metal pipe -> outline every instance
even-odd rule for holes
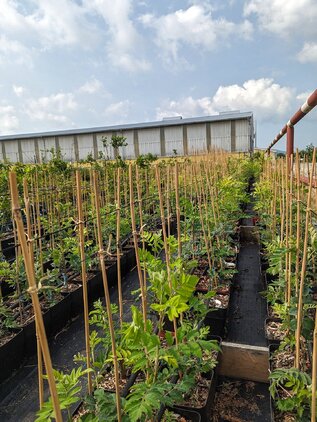
[[[269,146],[266,151],[268,153],[273,146],[287,133],[287,128],[292,126],[293,130],[293,134],[292,141],[289,142],[294,142],[294,126],[307,114],[317,105],[317,88],[308,98],[305,102],[297,111],[274,139]],[[293,147],[291,150],[291,143],[288,147],[288,151],[293,151]]]
[[[288,121],[287,128],[287,148],[286,152],[288,159],[294,152],[294,126],[289,122]]]

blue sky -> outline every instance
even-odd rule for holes
[[[229,110],[253,111],[257,122],[257,138],[259,147],[267,146],[292,115],[316,87],[317,63],[317,0],[241,0],[189,1],[167,0],[153,1],[141,0],[0,0],[0,134],[32,132],[159,120],[167,116],[180,115],[187,117],[210,115]],[[316,146],[317,107],[295,128],[295,144],[300,148],[312,142]],[[278,148],[283,149],[286,142],[279,142]]]

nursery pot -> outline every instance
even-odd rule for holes
[[[15,334],[11,339],[0,347],[0,382],[1,382],[8,378],[21,364],[24,357],[24,335],[22,329],[11,329],[10,331]]]
[[[51,314],[51,331],[50,335],[54,335],[64,328],[65,326],[71,318],[71,294],[69,293],[62,294],[63,298],[59,302],[52,306],[49,310]]]
[[[272,337],[270,337],[267,333],[267,328],[268,324],[272,322],[280,323],[283,321],[279,318],[269,317],[270,318],[266,318],[264,324],[264,328],[265,336],[267,340],[269,345],[273,344],[278,345],[281,343],[281,339],[276,339]]]
[[[211,418],[212,410],[214,402],[216,388],[217,382],[217,377],[215,371],[211,371],[205,374],[202,374],[203,378],[204,378],[211,382],[208,388],[208,393],[204,403],[200,406],[195,407],[188,405],[183,405],[177,404],[177,408],[191,411],[199,413],[201,417],[201,422],[210,422]],[[204,386],[200,388],[205,388]]]
[[[201,416],[198,412],[192,410],[186,409],[185,409],[175,406],[171,407],[166,408],[171,412],[176,415],[179,415],[186,419],[186,421],[198,422],[202,421]],[[163,412],[162,418],[164,417],[164,413]]]
[[[136,264],[135,251],[134,246],[125,246],[122,250],[124,255],[125,261],[122,263],[121,268],[121,275],[123,276],[129,272]]]
[[[103,292],[103,288],[102,275],[101,271],[97,270],[90,270],[87,275],[87,287],[88,289],[89,301],[91,301],[95,300],[101,296]]]
[[[106,261],[106,266],[107,276],[108,286],[109,288],[117,284],[117,261],[115,260],[112,261]]]
[[[228,308],[211,308],[209,312],[206,315],[203,322],[205,326],[209,326],[210,328],[210,334],[215,335],[222,337],[223,337],[227,315]]]
[[[36,331],[35,320],[33,317],[33,320],[29,322],[22,326],[24,337],[24,348],[26,356],[32,356],[36,351],[37,344],[36,337]],[[51,314],[50,310],[48,310],[44,312],[43,311],[42,316],[45,328],[45,331],[47,338],[51,335]]]
[[[70,293],[70,300],[71,304],[70,307],[71,317],[74,317],[78,315],[83,312],[83,289],[82,285],[78,285],[78,288]]]

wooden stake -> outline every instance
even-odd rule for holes
[[[161,183],[160,172],[158,166],[155,166],[155,170],[157,186],[158,190],[160,209],[162,227],[165,255],[167,272],[168,283],[172,295],[173,292],[171,280],[170,269],[170,256],[167,241],[166,225],[164,212],[162,192],[161,189]],[[174,317],[173,323],[174,327],[175,339],[176,345],[178,344],[177,335],[177,325],[176,320]]]
[[[53,371],[51,359],[42,316],[35,277],[34,266],[32,266],[32,262],[24,230],[20,206],[18,196],[18,192],[17,181],[15,172],[10,172],[9,174],[12,209],[17,228],[19,241],[22,251],[24,259],[26,273],[29,286],[28,291],[31,295],[38,335],[39,335],[45,366],[55,414],[55,418],[57,422],[62,422],[62,416],[59,403]]]
[[[120,326],[122,330],[123,316],[123,310],[122,291],[121,268],[121,252],[120,235],[121,213],[120,215],[121,208],[120,191],[121,169],[122,168],[118,167],[117,172],[117,190],[116,211],[117,219],[116,223],[117,225],[116,236],[117,258],[117,276],[118,288],[119,310],[119,314]]]
[[[84,221],[82,201],[81,176],[79,170],[76,170],[76,178],[77,198],[78,220],[79,247],[81,261],[81,269],[83,292],[84,318],[85,343],[86,351],[86,363],[87,369],[91,368],[90,338],[89,321],[88,295],[87,282],[86,259],[84,247],[85,240],[84,239]],[[91,394],[92,392],[92,381],[91,372],[88,372],[88,393]]]
[[[136,172],[136,185],[137,189],[138,207],[139,214],[140,230],[143,230],[143,212],[144,212],[143,208],[142,193],[140,183],[140,175],[139,170],[137,164],[135,168]],[[143,277],[142,279],[144,288],[145,296],[144,300],[145,304],[145,309],[147,309],[147,298],[146,291],[147,293],[146,280],[147,273],[145,264],[144,262],[143,269]],[[142,250],[145,251],[145,242],[143,238],[142,239]]]
[[[315,309],[315,324],[313,336],[313,346],[312,367],[312,393],[311,414],[311,422],[315,422],[317,418],[316,417],[316,402],[317,396],[316,398],[317,382],[317,309]]]
[[[178,256],[180,259],[182,251],[181,236],[181,231],[180,212],[179,189],[179,175],[178,162],[176,162],[175,165],[175,186],[176,206],[176,212],[177,228],[178,248]]]
[[[312,183],[315,165],[316,159],[316,148],[314,148],[312,164],[312,170],[310,174],[309,190],[308,193],[307,200],[306,217],[305,224],[304,247],[303,252],[301,274],[300,285],[298,302],[297,317],[296,342],[295,367],[300,370],[300,341],[302,324],[303,304],[303,296],[307,261],[308,243],[309,219],[310,219],[311,203]]]
[[[23,181],[24,200],[26,217],[27,227],[28,243],[29,255],[31,259],[31,264],[34,269],[34,256],[32,234],[31,222],[30,211],[30,201],[29,197],[28,186],[26,178],[24,178]],[[44,402],[44,393],[43,370],[43,365],[42,354],[39,336],[36,328],[37,357],[38,367],[38,374],[39,396],[39,406],[41,410]]]
[[[132,231],[135,251],[137,268],[140,287],[141,293],[142,308],[144,324],[144,329],[146,329],[147,314],[146,303],[146,293],[143,280],[142,271],[140,263],[139,253],[138,246],[138,237],[136,227],[135,217],[134,198],[133,178],[132,171],[132,165],[130,162],[129,167],[129,177],[130,199],[130,207],[132,227]]]
[[[167,232],[168,238],[171,234],[170,225],[171,214],[170,199],[170,167],[168,164],[167,170],[166,189],[166,199],[167,217]]]
[[[97,182],[97,173],[95,170],[93,174],[94,188],[94,194],[97,225],[97,237],[99,249],[98,253],[101,267],[105,299],[109,325],[110,334],[111,338],[112,352],[114,364],[115,385],[116,395],[116,402],[118,422],[121,422],[122,417],[121,412],[121,402],[119,382],[119,370],[116,349],[115,337],[112,314],[110,297],[109,292],[108,284],[106,267],[104,258],[105,254],[103,243],[101,223],[100,204],[100,197],[99,186]]]

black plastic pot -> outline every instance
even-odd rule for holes
[[[208,395],[206,400],[203,406],[199,407],[194,407],[182,405],[177,404],[177,408],[191,411],[199,413],[201,417],[201,421],[204,422],[210,422],[211,418],[214,401],[217,382],[217,376],[215,371],[211,371],[210,373],[204,374],[202,375],[208,380],[210,380],[210,385],[208,391]]]
[[[5,281],[7,280],[3,280],[1,283],[1,289],[2,295],[4,298],[8,296],[14,292],[14,287],[10,285]]]
[[[108,286],[110,287],[114,286],[117,282],[117,262],[115,259],[114,261],[110,261],[106,263],[107,276]]]
[[[224,333],[227,315],[227,312],[228,308],[217,308],[209,311],[205,317],[203,323],[205,326],[209,326],[210,329],[209,334],[218,336],[223,337]]]
[[[198,422],[202,421],[201,415],[198,412],[187,409],[185,409],[174,406],[174,407],[169,408],[167,409],[177,415],[179,415],[185,418],[186,418],[187,421]]]
[[[15,258],[15,241],[14,236],[8,236],[8,237],[2,240],[1,243],[1,251],[6,260],[10,259],[11,258]]]
[[[125,258],[125,262],[121,265],[121,272],[122,276],[123,276],[129,272],[136,264],[136,262],[134,246],[127,246],[122,249]]]
[[[168,317],[166,316],[164,316],[163,323],[163,328],[164,332],[167,331],[174,332],[174,321],[170,321]],[[180,325],[180,320],[179,318],[175,318],[177,327],[181,326]]]
[[[87,282],[88,294],[89,301],[93,301],[100,297],[102,295],[103,291],[102,273],[98,270],[94,270],[96,271],[90,271],[89,274]]]
[[[78,285],[78,288],[70,293],[71,309],[71,317],[74,317],[78,315],[83,312],[83,289],[82,285]]]
[[[22,329],[11,329],[10,331],[15,333],[14,337],[12,338],[6,343],[0,347],[0,382],[1,382],[8,378],[13,372],[15,370],[19,368],[23,360],[24,356],[24,335]]]
[[[261,260],[261,270],[262,272],[266,271],[269,267],[269,263],[267,259],[263,259],[265,260]]]
[[[22,327],[23,332],[24,336],[24,344],[25,356],[29,356],[33,355],[36,351],[36,334],[35,321],[33,318],[33,320]],[[45,328],[46,335],[48,338],[51,334],[51,314],[50,310],[48,310],[41,314],[43,315],[42,316]]]
[[[126,398],[129,393],[131,388],[134,384],[136,380],[139,373],[140,372],[136,372],[136,373],[131,374],[127,380],[127,382],[120,395],[121,397]],[[111,393],[115,393],[115,390],[106,390],[108,389],[104,390]]]
[[[51,330],[50,335],[54,335],[58,332],[63,329],[66,324],[68,323],[71,318],[71,293],[63,294],[63,299],[51,307],[49,310],[51,314]]]
[[[269,284],[277,280],[278,280],[278,275],[273,275],[267,272],[265,273],[266,275],[266,283]]]
[[[273,322],[281,323],[283,321],[279,318],[269,317],[270,318],[266,318],[264,324],[264,330],[265,336],[267,340],[269,345],[273,344],[278,345],[280,345],[281,341],[281,339],[277,339],[271,338],[267,335],[267,332],[266,327],[268,323]]]

